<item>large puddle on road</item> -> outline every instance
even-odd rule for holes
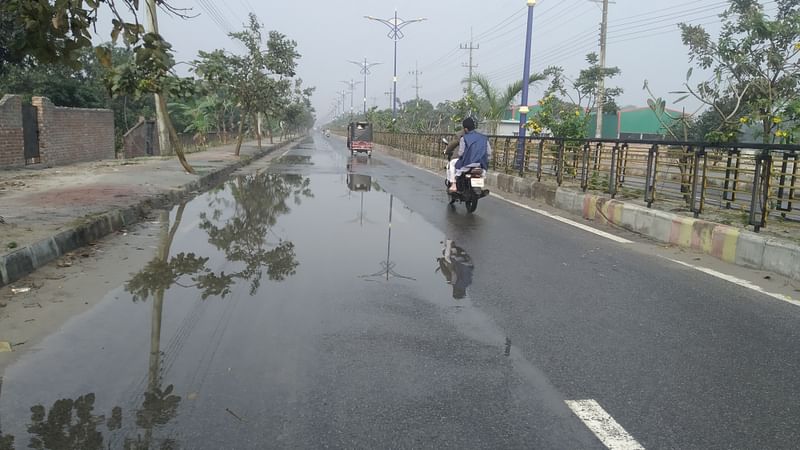
[[[385,325],[390,328],[424,315],[451,314],[468,302],[474,266],[466,251],[381,188],[378,180],[358,172],[354,163],[348,172],[335,174],[270,173],[242,176],[162,214],[156,257],[87,313],[75,318],[6,370],[0,382],[0,448],[192,448],[200,441],[210,448],[229,445],[235,433],[260,433],[256,424],[275,420],[275,407],[301,402],[298,385],[319,377],[307,372],[332,349],[326,344]],[[307,156],[284,156],[280,162],[292,165],[313,164]],[[406,298],[423,298],[433,309],[404,303]]]

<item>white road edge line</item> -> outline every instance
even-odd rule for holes
[[[718,278],[735,284],[748,289],[758,292],[776,299],[787,302],[796,306],[800,306],[800,301],[794,299],[786,295],[782,294],[774,293],[767,291],[761,287],[749,281],[719,272],[712,269],[694,265],[677,260],[662,256],[661,257],[670,261],[699,271]]]
[[[570,400],[564,401],[567,405],[584,423],[598,438],[609,450],[644,450],[644,447],[640,444],[601,407],[595,400],[589,399],[583,400]]]
[[[611,240],[619,243],[628,244],[633,242],[633,241],[611,234],[569,219],[553,214],[541,209],[533,208],[523,204],[503,197],[494,193],[490,193],[491,196],[519,207],[553,219]]]
[[[506,198],[492,192],[490,196],[501,200],[516,206],[561,222],[619,243],[626,244],[633,243],[633,241],[605,232],[574,221],[548,212],[540,209],[533,208],[518,202]],[[422,168],[419,169],[438,176],[442,176],[441,174],[431,170]]]

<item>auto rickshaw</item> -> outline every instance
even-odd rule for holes
[[[348,126],[348,137],[347,144],[352,156],[358,153],[367,153],[367,157],[371,157],[373,146],[373,137],[372,124],[368,122],[351,122]]]

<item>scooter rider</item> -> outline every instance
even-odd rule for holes
[[[481,167],[484,171],[488,170],[488,162],[491,155],[491,148],[488,138],[481,133],[475,131],[475,121],[471,117],[467,117],[462,121],[463,133],[459,140],[458,153],[458,159],[452,159],[448,165],[448,180],[450,183],[449,192],[457,192],[456,182],[456,178],[468,168]],[[447,150],[450,150],[449,145]]]

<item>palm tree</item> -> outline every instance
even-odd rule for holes
[[[519,80],[507,86],[502,92],[491,84],[490,80],[484,75],[476,74],[466,80],[477,86],[482,98],[480,102],[480,111],[482,118],[488,122],[490,134],[495,134],[499,123],[507,109],[515,98],[521,93],[523,86],[522,80]],[[535,73],[530,75],[528,82],[529,85],[542,80],[546,79],[546,75],[539,73]]]

